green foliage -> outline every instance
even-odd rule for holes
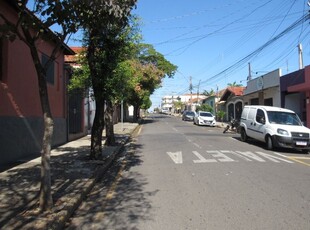
[[[185,104],[182,102],[178,100],[179,101],[174,101],[173,104],[175,109],[177,110],[181,110],[182,108]]]
[[[237,84],[235,80],[233,83],[228,83],[227,85],[230,87],[240,87],[243,85],[241,84]]]
[[[160,70],[164,72],[163,73],[169,77],[172,77],[177,69],[177,66],[174,65],[164,58],[164,56],[155,50],[153,46],[149,44],[141,44],[139,45],[140,51],[139,49],[139,54],[138,58],[142,64],[151,64],[155,66]]]
[[[143,99],[142,106],[141,104],[141,109],[145,109],[146,110],[150,108],[152,104],[152,103],[149,96],[145,96]]]
[[[219,110],[216,114],[217,117],[219,117],[220,121],[223,121],[224,115],[225,117],[226,112],[222,111],[224,110]]]
[[[85,53],[83,52],[80,54],[78,54],[78,58],[77,63],[78,67],[76,68],[71,68],[72,74],[68,87],[69,92],[71,92],[77,89],[81,90],[85,90],[91,87],[91,83],[89,65],[88,67],[87,61],[85,57]]]
[[[208,96],[214,96],[215,94],[215,92],[212,88],[210,91],[204,90],[203,95]]]
[[[129,84],[131,87],[128,94],[127,101],[133,105],[147,107],[152,105],[147,104],[147,105],[144,104],[145,98],[149,98],[149,97],[156,89],[160,87],[162,80],[165,76],[172,77],[176,71],[177,67],[164,58],[164,56],[155,50],[152,45],[146,44],[139,44],[139,42],[136,46],[136,52],[135,56],[133,56],[131,61],[129,62],[132,68],[132,72],[133,74]]]
[[[196,107],[196,112],[199,111],[205,111],[213,113],[213,108],[208,104],[203,104]]]

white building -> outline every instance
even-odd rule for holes
[[[190,110],[194,111],[197,105],[199,105],[202,100],[206,98],[206,96],[204,95],[198,94],[200,95],[194,94],[185,94],[183,95],[168,95],[163,97],[161,101],[161,109],[164,110],[168,110],[173,113],[175,112],[174,109],[174,102],[180,101],[184,104],[184,108],[182,108],[182,110],[187,109],[185,110]]]
[[[243,93],[243,100],[245,105],[267,105],[281,107],[280,88],[280,83],[281,71],[282,70],[278,69],[261,76],[251,80],[247,82],[247,86]]]

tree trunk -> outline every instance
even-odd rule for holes
[[[41,182],[39,200],[40,204],[39,207],[41,212],[52,209],[53,203],[51,189],[51,169],[50,162],[51,146],[53,134],[54,124],[49,102],[47,86],[46,79],[46,72],[43,67],[41,63],[40,59],[38,55],[38,52],[34,44],[29,46],[31,54],[33,59],[37,74],[39,89],[40,101],[43,114],[44,124],[44,132],[42,144],[41,157]]]
[[[98,160],[102,160],[102,137],[104,126],[104,107],[105,101],[102,95],[102,82],[101,75],[97,72],[96,59],[96,46],[95,41],[91,38],[95,38],[98,32],[92,29],[89,33],[89,42],[87,50],[87,58],[89,66],[91,80],[94,94],[95,98],[96,107],[94,120],[91,132],[91,142],[90,159]]]
[[[137,122],[139,117],[139,106],[134,105],[133,120],[133,122]]]
[[[107,101],[106,106],[105,120],[106,128],[106,140],[105,145],[109,146],[113,146],[116,144],[115,140],[114,129],[113,114],[114,110],[113,105],[111,101]]]
[[[104,104],[102,101],[98,100],[96,100],[96,107],[94,120],[91,133],[91,143],[90,158],[94,160],[101,160],[102,158],[102,137],[104,126]]]
[[[50,159],[51,145],[54,125],[53,120],[49,113],[45,113],[44,116],[44,129],[43,144],[41,154],[41,177],[40,196],[39,200],[40,206],[40,210],[43,211],[52,209],[53,203],[51,189],[51,172]]]

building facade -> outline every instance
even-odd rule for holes
[[[26,158],[32,156],[40,156],[44,126],[38,85],[37,74],[29,48],[21,41],[17,39],[10,41],[6,39],[0,39],[0,119],[0,165],[5,164]],[[56,60],[52,61],[47,72],[47,84],[49,97],[49,101],[54,122],[54,133],[51,145],[56,146],[61,144],[67,142],[67,106],[66,87],[68,75],[64,63],[64,55],[75,54],[70,48],[64,44],[58,54]],[[46,62],[55,46],[54,42],[42,41],[38,42],[39,46],[39,55],[42,62]],[[16,9],[6,1],[0,1],[0,12],[12,21],[17,20],[18,17]],[[4,23],[0,18],[0,24]]]
[[[310,64],[304,68],[281,77],[280,81],[281,101],[281,107],[287,108],[292,110],[296,112],[307,127],[310,128],[310,70]]]
[[[243,101],[245,105],[267,105],[280,107],[281,105],[280,90],[280,84],[281,70],[277,69],[266,74],[250,80],[247,82],[247,86],[243,94]]]

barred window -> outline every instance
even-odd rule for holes
[[[50,61],[46,73],[46,78],[47,82],[53,85],[54,85],[55,73],[55,63],[54,61]],[[48,56],[43,54],[42,57],[42,64],[43,66],[51,59]]]

